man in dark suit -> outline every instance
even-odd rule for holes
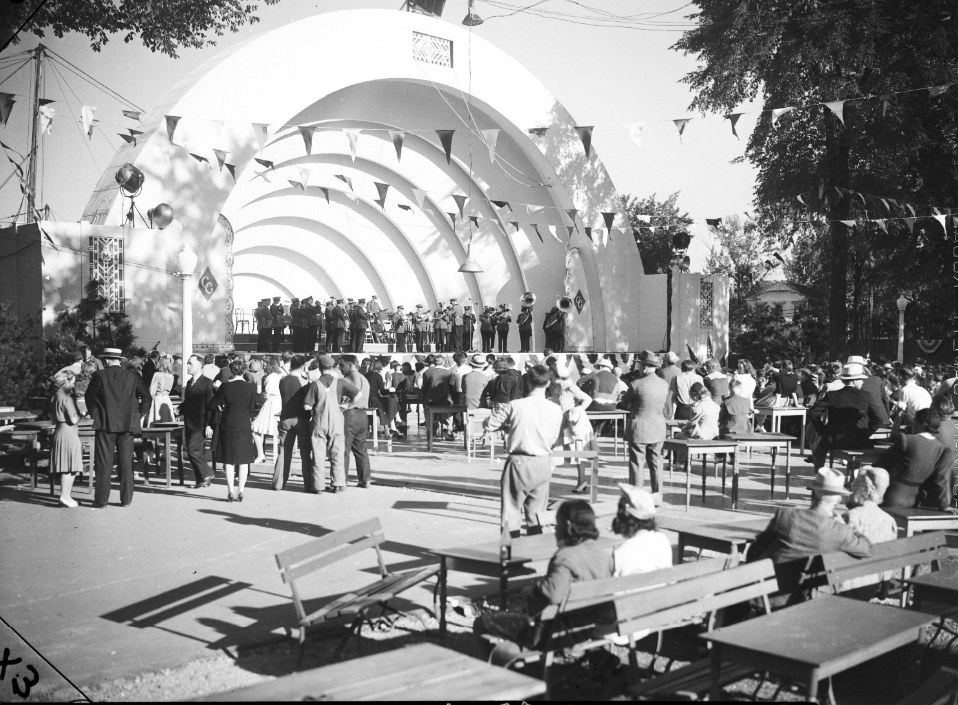
[[[811,423],[821,438],[812,452],[812,461],[817,469],[826,463],[828,451],[833,448],[852,449],[864,449],[873,447],[870,437],[881,425],[881,403],[861,387],[867,377],[861,364],[853,363],[845,365],[839,379],[845,384],[841,389],[828,392],[813,406],[809,414]],[[827,416],[827,421],[822,422],[823,416]]]
[[[205,439],[213,439],[213,430],[211,420],[212,409],[209,405],[215,391],[212,381],[203,374],[203,362],[197,355],[191,355],[187,363],[187,372],[189,376],[178,411],[184,422],[188,458],[193,470],[196,482],[194,489],[209,487],[213,479],[213,474],[207,461],[205,449]]]
[[[617,407],[631,411],[629,439],[629,483],[640,488],[644,487],[644,465],[648,463],[651,490],[657,503],[661,503],[659,484],[663,462],[662,450],[666,436],[664,409],[669,390],[668,383],[654,373],[663,366],[660,356],[650,351],[643,351],[640,355],[639,375],[631,384]]]
[[[408,323],[405,314],[403,305],[398,305],[395,313],[392,318],[392,326],[395,338],[394,352],[400,352],[404,353],[407,351],[406,344],[406,338],[408,330]]]
[[[310,356],[316,349],[316,345],[318,337],[319,321],[321,312],[314,302],[314,298],[311,296],[305,298],[300,307],[303,312],[306,325],[306,330],[304,342],[305,348],[305,352]]]
[[[346,325],[347,317],[341,305],[344,303],[344,299],[337,299],[336,304],[332,309],[330,313],[330,319],[333,325],[332,334],[331,352],[338,353],[342,352],[341,348],[343,336],[346,329]]]
[[[141,431],[141,419],[149,410],[152,400],[148,390],[138,374],[121,366],[122,350],[107,347],[100,355],[107,367],[93,375],[85,395],[86,404],[94,423],[95,435],[95,494],[93,508],[103,508],[107,506],[111,492],[111,480],[113,461],[116,452],[120,489],[121,507],[131,504],[134,487],[132,463],[133,459],[133,436]]]
[[[257,352],[269,352],[271,348],[272,328],[272,319],[269,310],[268,303],[268,299],[262,299],[255,310],[254,315],[257,326],[257,342],[256,346]]]
[[[881,412],[881,417],[882,425],[888,425],[890,421],[888,414],[890,403],[883,379],[873,374],[865,367],[865,373],[869,376],[863,381],[861,389],[869,394],[878,401]],[[846,364],[851,364],[855,363],[865,365],[866,363],[863,357],[859,356],[852,356],[847,359]]]
[[[366,300],[361,298],[354,307],[351,321],[352,341],[352,352],[357,353],[363,352],[366,333],[368,326],[368,315],[365,308]]]
[[[324,351],[328,353],[332,351],[334,332],[335,326],[332,314],[334,307],[334,302],[331,298],[326,304],[323,314],[323,319],[325,336]]]
[[[273,303],[269,308],[272,324],[272,333],[271,350],[274,354],[279,352],[284,339],[284,330],[286,326],[284,315],[285,311],[281,303],[281,296],[273,297]]]
[[[158,364],[160,357],[160,352],[154,349],[150,352],[141,372],[141,376],[146,387],[149,389],[154,375],[156,374]]]
[[[277,443],[282,452],[278,452],[275,460],[272,486],[274,490],[282,490],[289,478],[294,444],[298,443],[302,467],[302,473],[305,493],[319,494],[323,488],[324,481],[322,476],[313,465],[310,414],[305,407],[305,400],[309,382],[307,378],[304,355],[295,355],[290,362],[290,372],[280,380],[279,387],[282,405],[279,417]]]

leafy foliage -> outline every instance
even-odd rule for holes
[[[153,52],[159,51],[175,58],[179,47],[200,48],[216,45],[211,36],[222,36],[227,31],[235,33],[244,25],[257,23],[260,19],[254,14],[259,6],[238,0],[144,0],[116,2],[112,0],[48,0],[24,29],[42,38],[48,30],[61,39],[67,32],[79,32],[89,37],[94,51],[99,51],[112,35],[122,33],[125,43],[138,38]],[[37,2],[26,2],[18,4],[6,3],[10,26],[19,27],[36,7]],[[275,4],[280,0],[264,0],[266,6]]]
[[[108,311],[108,301],[100,292],[100,283],[96,280],[89,280],[84,287],[84,296],[76,306],[59,312],[55,319],[59,327],[53,342],[57,344],[57,351],[69,355],[79,350],[82,345],[89,345],[95,355],[107,347],[120,348],[126,354],[143,354],[143,349],[135,345],[136,339],[131,323],[125,313],[120,311]]]
[[[621,206],[627,212],[631,226],[637,229],[636,241],[646,274],[668,273],[674,253],[672,239],[674,235],[687,229],[692,222],[687,213],[681,213],[677,205],[679,192],[675,192],[662,201],[658,201],[655,194],[645,198],[632,197],[628,195],[621,196]],[[650,215],[650,223],[640,219],[639,215]]]
[[[38,317],[23,319],[16,315],[9,302],[0,301],[0,404],[20,407],[32,389],[39,370],[40,335],[41,325]]]
[[[715,242],[704,267],[704,274],[720,273],[728,277],[732,287],[732,299],[742,302],[766,272],[764,261],[766,251],[757,225],[753,222],[742,223],[741,219],[733,215],[725,217],[714,230]]]

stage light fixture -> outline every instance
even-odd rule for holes
[[[130,163],[126,163],[118,169],[115,178],[121,189],[129,195],[137,195],[142,188],[145,178],[143,172]]]
[[[468,7],[468,11],[466,16],[462,22],[463,25],[469,27],[474,27],[483,24],[483,19],[474,11],[474,0],[469,0]]]
[[[684,250],[688,248],[691,242],[691,237],[688,232],[682,231],[673,235],[672,242],[674,248],[678,250]]]
[[[473,259],[472,250],[472,243],[470,239],[467,248],[467,255],[466,259],[458,269],[459,272],[466,273],[481,273],[484,271],[475,259]]]
[[[170,225],[174,217],[174,212],[171,206],[164,203],[160,203],[154,208],[147,210],[147,216],[150,221],[152,227],[154,226],[161,230]]]

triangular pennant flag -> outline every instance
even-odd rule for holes
[[[642,148],[642,133],[644,124],[640,122],[633,122],[624,124],[631,140],[640,148]]]
[[[931,207],[931,209],[935,215],[939,215],[940,214],[940,210],[936,207]]]
[[[305,194],[306,188],[304,184],[298,181],[291,180],[287,180],[291,187],[301,189]]]
[[[891,211],[888,200],[887,200],[883,198],[880,199],[884,206],[887,212],[890,213]]]
[[[584,150],[587,157],[591,155],[591,151],[592,133],[594,129],[594,126],[575,126],[574,128],[578,135],[583,145]]]
[[[343,181],[350,188],[351,192],[353,188],[351,178],[340,174],[336,174],[335,177]]]
[[[350,153],[352,161],[355,162],[358,144],[358,138],[361,132],[361,129],[345,129],[344,127],[343,132],[346,136],[348,140]]]
[[[330,204],[329,193],[330,189],[327,187],[319,187],[324,196],[328,206]]]
[[[412,212],[412,207],[405,204],[398,204],[398,207],[408,212]]]
[[[127,110],[121,110],[122,114],[127,118],[139,121],[141,116],[141,112],[137,111]]]
[[[225,163],[226,156],[228,152],[224,150],[216,149],[215,148],[212,150],[218,162],[220,173]]]
[[[943,85],[934,86],[929,89],[931,99],[937,97],[947,92],[952,84],[941,84]]]
[[[412,193],[415,200],[419,209],[422,210],[426,193],[425,191],[417,188],[412,188]]]
[[[867,202],[864,195],[858,192],[853,192],[852,191],[853,195],[857,196],[861,199],[863,206],[863,207],[867,207]]]
[[[946,235],[947,231],[946,220],[947,216],[943,215],[935,215],[934,217],[941,225]]]
[[[915,211],[914,207],[910,204],[905,203],[905,207],[908,209],[912,216],[915,216]]]
[[[733,113],[731,114],[726,114],[725,118],[729,120],[730,122],[733,135],[740,139],[737,133],[736,129],[736,125],[738,121],[742,115],[742,113]]]
[[[478,217],[476,216],[469,216],[469,219],[472,224],[473,225],[478,228],[479,226]]]
[[[436,130],[437,135],[444,150],[447,161],[447,165],[451,163],[452,140],[455,130]]]
[[[772,112],[772,125],[777,128],[779,119],[785,114],[793,110],[793,107],[785,107],[787,108],[773,109]]]
[[[142,134],[142,131],[136,130],[129,128],[127,129],[131,136],[134,136]]]
[[[682,141],[682,136],[687,125],[692,118],[688,118],[686,119],[674,119],[673,122],[678,131],[680,139],[680,144]]]
[[[381,208],[384,212],[385,208],[385,203],[384,199],[382,199],[376,198],[378,199],[374,199],[374,203],[379,204]]]
[[[913,217],[910,218],[905,216],[904,220],[909,229],[912,234],[914,234],[914,230],[915,218]]]
[[[5,126],[9,118],[12,108],[16,101],[13,94],[5,93],[0,92],[0,122]]]
[[[396,151],[397,161],[401,161],[401,155],[404,139],[404,132],[400,131],[395,131],[389,130],[388,133]]]
[[[843,107],[845,101],[840,101],[828,102],[824,104],[833,112],[844,126]]]
[[[498,129],[485,129],[480,131],[483,139],[488,148],[491,162],[495,161],[497,143],[500,130]]]
[[[491,202],[498,208],[508,208],[512,210],[511,206],[508,201],[500,200],[492,200]]]
[[[536,234],[539,238],[541,242],[544,242],[543,238],[538,228],[538,224],[533,224],[533,227]]]
[[[311,174],[310,170],[306,169],[300,169],[298,170],[305,192],[305,188],[308,184]]]
[[[565,211],[571,220],[575,223],[575,219],[578,214],[578,210],[573,208],[571,209],[566,209]]]
[[[48,105],[40,106],[38,110],[40,118],[40,133],[50,135],[52,134],[52,123],[56,110],[52,107]]]
[[[882,231],[886,234],[888,234],[886,223],[884,219],[876,219],[874,221]]]
[[[592,228],[590,227],[584,227],[584,230],[586,235],[589,239],[591,241],[593,240],[592,235]]]
[[[235,182],[236,177],[235,168],[236,170],[236,165],[228,163],[225,163],[224,165]]]
[[[134,136],[129,134],[117,133],[123,140],[129,144],[136,145],[136,140]]]
[[[455,228],[456,220],[456,214],[453,212],[446,212],[446,214],[449,218],[452,223],[454,228]]]
[[[165,120],[168,136],[169,141],[172,143],[175,130],[180,119],[181,118],[177,116],[165,115]]]
[[[783,264],[785,264],[785,261],[783,257],[779,251],[775,251],[774,253],[773,251],[773,256],[777,259]]]
[[[558,227],[549,225],[548,229],[550,233],[557,241],[561,243],[561,240],[558,234]]]
[[[616,213],[612,212],[602,212],[601,214],[604,220],[607,229],[611,229],[613,224]]]
[[[268,177],[266,175],[266,171],[262,171],[260,172],[254,172],[256,178],[257,177],[261,177],[264,181],[268,183],[272,183]]]
[[[574,226],[566,226],[566,228],[568,233],[568,237],[570,240],[573,234],[578,229]]]
[[[376,188],[379,196],[379,200],[382,204],[381,206],[384,210],[384,205],[386,198],[386,196],[389,186],[388,184],[377,182],[373,182]]]
[[[631,227],[632,234],[633,236],[636,241],[641,237],[641,233],[640,228],[634,227],[632,229]]]
[[[721,220],[720,218],[706,218],[705,220],[708,226],[717,227],[718,227],[719,224]]]
[[[93,126],[96,121],[94,115],[97,108],[92,106],[87,106],[85,105],[81,107],[81,119],[83,126],[84,133],[88,136],[88,139],[92,138]]]
[[[56,102],[52,99],[40,98],[38,100],[38,106],[41,107]]]
[[[513,221],[509,223],[514,227],[514,228],[516,232],[520,232],[520,227],[518,222]]]
[[[311,156],[312,141],[314,128],[309,126],[297,127],[304,141],[306,154]]]
[[[190,152],[189,153],[191,157],[192,157],[199,162],[205,163],[209,164],[209,160],[207,158],[197,154]]]
[[[855,227],[856,221],[852,220],[840,220],[839,222],[843,223],[845,225],[849,228]]]
[[[537,137],[544,137],[548,129],[547,127],[538,127],[534,128],[527,129],[529,133]]]
[[[452,197],[455,201],[457,205],[459,211],[460,217],[464,217],[464,206],[467,199],[466,195],[458,194],[453,194]]]
[[[646,223],[650,223],[651,219],[651,215],[636,215],[635,217],[640,221]]]
[[[273,163],[272,161],[254,157],[254,160],[261,165],[269,169],[273,169]]]
[[[252,123],[252,127],[255,138],[260,150],[264,147],[266,142],[268,129],[268,124]]]

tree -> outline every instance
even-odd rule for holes
[[[47,0],[31,19],[27,21],[38,5],[39,1],[6,4],[9,26],[4,41],[26,21],[24,29],[42,38],[48,30],[61,39],[67,32],[79,32],[89,37],[94,51],[99,51],[111,36],[122,32],[125,43],[138,37],[153,52],[159,51],[175,58],[179,47],[200,48],[216,45],[211,36],[222,36],[227,30],[236,33],[242,26],[260,21],[255,13],[259,6],[239,0],[144,0],[116,2],[109,0]],[[266,6],[275,4],[280,0],[264,0]]]
[[[143,354],[143,349],[136,346],[136,337],[131,323],[123,311],[108,311],[108,300],[101,293],[99,280],[89,280],[84,287],[85,295],[76,306],[59,312],[55,318],[58,330],[52,342],[54,356],[62,358],[78,351],[82,345],[89,345],[95,354],[107,347],[119,348],[127,354]]]
[[[0,404],[17,407],[21,406],[33,387],[40,368],[39,362],[40,342],[39,337],[40,323],[38,319],[22,319],[15,314],[9,302],[0,302]]]
[[[675,192],[662,201],[656,200],[656,194],[640,199],[626,194],[620,197],[622,207],[628,214],[630,223],[634,230],[636,241],[646,274],[667,273],[670,269],[670,263],[675,253],[672,242],[673,236],[687,229],[692,222],[687,213],[680,213],[677,204],[679,192]],[[638,216],[649,216],[648,221]]]
[[[764,229],[780,244],[797,235],[812,221],[821,231],[803,236],[814,239],[824,266],[829,350],[833,359],[842,353],[849,333],[861,333],[861,308],[869,301],[869,319],[883,319],[892,312],[894,298],[875,296],[879,284],[895,278],[904,249],[912,281],[933,282],[947,279],[944,237],[940,233],[923,244],[899,221],[889,221],[887,237],[876,238],[890,250],[881,253],[876,243],[861,241],[875,226],[847,226],[840,222],[865,217],[910,218],[908,210],[887,200],[947,206],[958,189],[956,109],[958,96],[949,92],[929,102],[929,94],[921,90],[888,101],[870,97],[947,83],[954,77],[958,23],[942,21],[933,3],[915,3],[908,0],[847,0],[843,2],[743,0],[695,0],[697,27],[685,33],[673,48],[696,56],[700,66],[684,78],[696,93],[691,108],[728,114],[760,94],[764,109],[746,147],[745,158],[757,166],[756,202]],[[955,310],[954,293],[923,288],[923,308],[944,320]],[[770,109],[807,105],[782,117],[776,129],[772,124]],[[841,119],[824,103],[844,99]],[[933,214],[928,206],[917,209],[919,217]],[[802,193],[809,209],[795,200]],[[916,262],[914,251],[924,244]]]
[[[738,216],[732,215],[724,218],[715,229],[715,240],[704,268],[706,276],[717,272],[728,277],[732,288],[732,300],[741,305],[767,270],[765,266],[766,251],[762,244],[757,225],[753,222],[742,223]]]

